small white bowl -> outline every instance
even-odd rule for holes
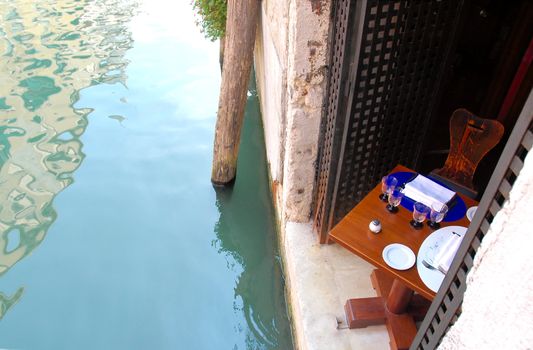
[[[471,222],[473,218],[478,207],[476,206],[472,206],[474,207],[471,207],[467,210],[466,215],[467,219]]]

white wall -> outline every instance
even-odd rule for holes
[[[308,222],[310,218],[313,191],[319,129],[326,84],[326,63],[328,56],[328,34],[329,30],[331,1],[303,0],[263,0],[261,10],[261,20],[256,40],[255,63],[261,109],[264,123],[267,154],[278,214],[282,221]]]

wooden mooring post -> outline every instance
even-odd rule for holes
[[[253,53],[260,0],[228,0],[227,7],[227,12],[224,57],[222,72],[222,77],[215,134],[211,181],[215,185],[223,186],[232,182],[235,177],[240,135],[244,115],[244,111],[247,98],[247,91],[253,58]]]

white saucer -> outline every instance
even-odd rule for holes
[[[467,210],[466,215],[467,219],[471,222],[473,218],[478,207],[476,206],[472,206],[474,207],[471,207]]]
[[[382,253],[382,256],[385,262],[391,267],[398,270],[406,270],[410,268],[415,264],[416,258],[414,252],[408,247],[401,244],[395,243],[389,245],[385,247]]]

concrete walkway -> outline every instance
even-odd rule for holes
[[[347,330],[343,307],[348,298],[377,296],[370,283],[370,274],[373,269],[371,265],[337,245],[320,245],[310,223],[306,224],[292,223],[288,222],[282,235],[282,242],[281,249],[284,256],[285,273],[287,280],[288,298],[292,315],[295,332],[297,350],[374,350],[389,349],[389,339],[385,326],[374,326],[362,329]]]

